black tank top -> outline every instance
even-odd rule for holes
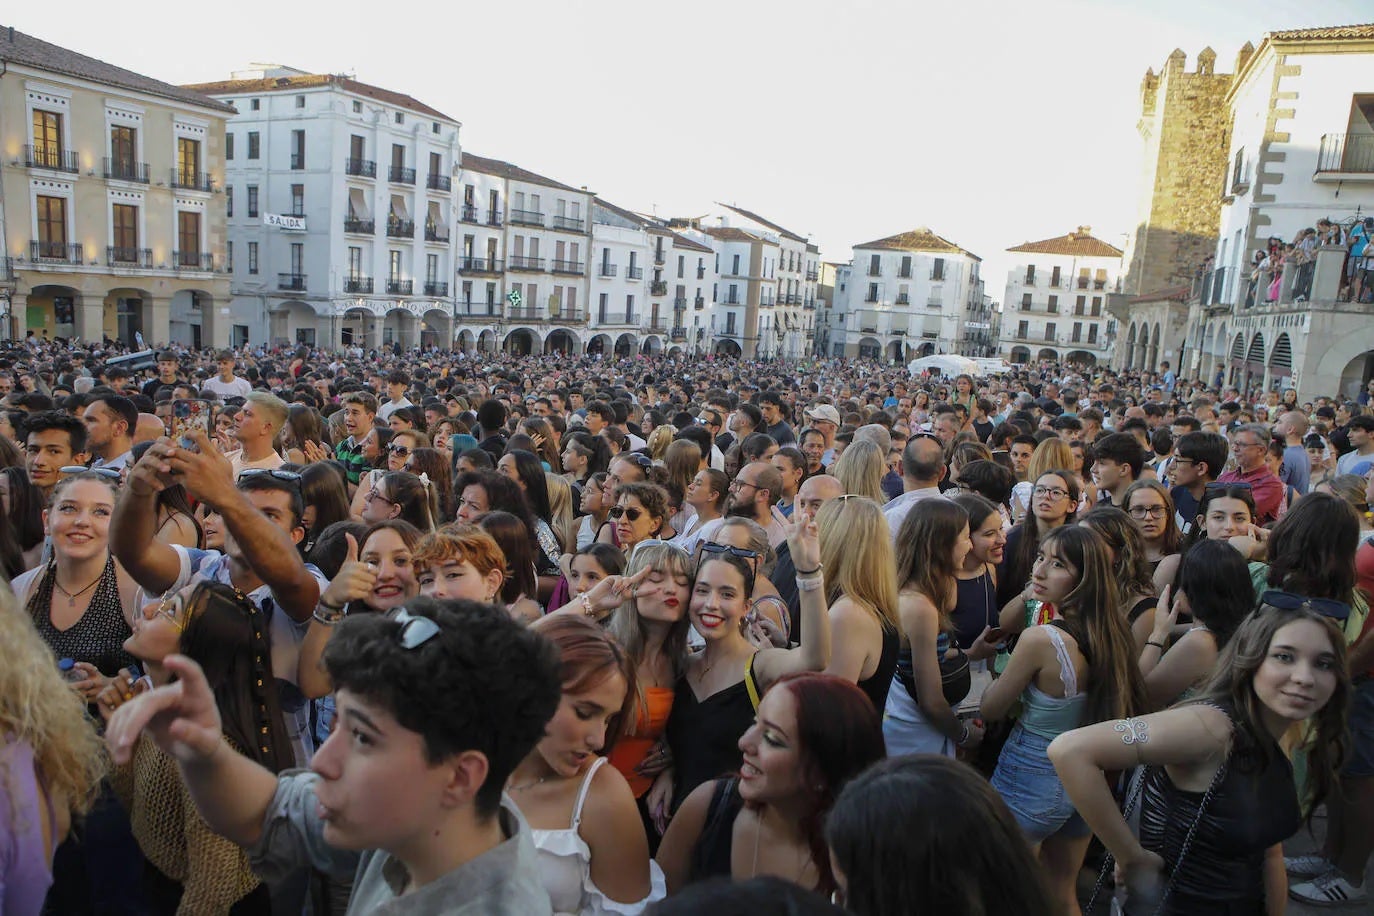
[[[733,874],[731,865],[734,823],[743,806],[743,800],[738,791],[738,778],[732,778],[716,780],[706,820],[696,843],[691,852],[688,882],[694,882],[716,877],[730,878]]]
[[[120,669],[136,664],[137,660],[123,648],[124,642],[133,634],[123,613],[114,558],[107,562],[87,609],[75,624],[66,630],[58,630],[51,622],[51,607],[55,585],[55,563],[50,563],[36,585],[26,608],[40,635],[58,659],[67,658],[92,664],[108,677],[116,675]]]
[[[972,579],[956,579],[957,598],[951,616],[955,639],[960,648],[967,650],[987,626],[998,626],[1000,607],[997,602],[996,587],[990,572],[986,567],[982,574]]]
[[[895,628],[885,625],[882,629],[882,647],[878,665],[871,677],[859,681],[857,685],[869,698],[880,716],[883,712],[887,695],[892,683],[893,675],[897,667],[900,645],[900,636]]]
[[[744,681],[738,682],[698,702],[688,679],[684,675],[676,684],[673,704],[665,732],[674,760],[674,782],[673,811],[696,788],[704,782],[737,773],[743,760],[738,741],[753,723],[755,712]]]
[[[1141,792],[1140,839],[1143,846],[1164,858],[1166,874],[1178,869],[1164,912],[1174,914],[1264,912],[1264,857],[1267,849],[1293,835],[1301,827],[1302,817],[1290,762],[1272,740],[1265,735],[1261,739],[1269,750],[1267,763],[1254,753],[1231,751],[1224,774],[1200,818],[1197,813],[1205,793],[1182,790],[1175,786],[1164,767],[1148,768]],[[1198,829],[1181,863],[1179,858],[1186,837],[1195,821]]]

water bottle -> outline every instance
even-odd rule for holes
[[[86,680],[86,675],[82,669],[76,667],[75,661],[70,658],[64,658],[58,661],[58,667],[64,680],[71,683],[76,683]]]

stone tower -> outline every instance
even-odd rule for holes
[[[1225,99],[1233,74],[1215,74],[1216,53],[1207,47],[1198,54],[1196,71],[1186,72],[1186,54],[1177,48],[1169,55],[1160,74],[1148,69],[1141,85],[1141,117],[1137,127],[1144,143],[1137,226],[1128,244],[1125,259],[1128,265],[1123,293],[1136,296],[1190,283],[1199,265],[1215,250],[1223,185],[1227,169],[1228,121]]]

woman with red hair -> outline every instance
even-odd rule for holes
[[[761,698],[755,723],[739,741],[744,761],[737,776],[705,783],[691,793],[673,817],[657,855],[671,894],[692,882],[718,876],[741,880],[767,875],[781,878],[828,896],[836,887],[823,835],[823,820],[846,782],[886,755],[880,716],[864,692],[847,679],[816,673],[802,673],[780,677]],[[738,843],[745,855],[734,854]]]

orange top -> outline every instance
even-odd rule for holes
[[[674,689],[669,687],[649,687],[645,689],[645,705],[639,708],[635,728],[636,734],[622,736],[608,757],[609,761],[627,780],[636,799],[642,796],[652,787],[653,778],[638,774],[634,768],[644,761],[653,747],[663,735],[674,700]]]

